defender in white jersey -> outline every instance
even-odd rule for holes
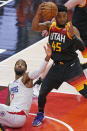
[[[26,73],[27,67],[27,65],[25,61],[20,59],[16,62],[14,70],[15,70],[15,80],[9,84],[9,92],[7,100],[7,105],[3,104],[0,104],[0,123],[6,126],[14,128],[18,128],[23,126],[25,124],[27,117],[28,114],[31,106],[32,101],[33,87],[32,89],[33,85],[33,80],[35,79],[44,71],[51,56],[52,52],[51,48],[49,44],[48,43],[46,48],[46,46],[44,47],[46,54],[45,60],[43,62],[39,69],[36,70],[32,72],[28,73]]]

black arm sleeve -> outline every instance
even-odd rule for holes
[[[73,43],[77,51],[78,50],[83,51],[85,49],[85,45],[84,42],[80,40],[74,35],[72,41],[72,45]]]

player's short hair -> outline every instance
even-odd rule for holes
[[[20,59],[16,61],[15,65],[16,67],[16,64],[20,61],[22,61],[25,65],[25,66],[27,70],[27,65],[25,61],[26,60]]]
[[[63,5],[58,5],[58,12],[67,12],[67,7],[66,7]]]

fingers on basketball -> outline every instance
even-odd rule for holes
[[[43,20],[47,21],[48,20],[52,20],[52,18],[53,18],[57,15],[58,11],[58,8],[56,4],[52,2],[45,2],[40,5],[41,9],[41,16],[43,19]]]

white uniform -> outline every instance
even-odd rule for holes
[[[16,110],[16,108],[20,110],[23,110],[26,114],[27,115],[28,115],[31,103],[32,103],[32,96],[33,88],[26,88],[24,84],[23,84],[21,80],[22,78],[22,77],[17,80],[13,82],[9,85],[10,97],[10,106]]]
[[[0,104],[0,123],[6,126],[12,127],[16,128],[14,127],[21,127],[25,124],[26,120],[26,116],[28,115],[31,105],[32,101],[33,88],[29,88],[25,87],[25,86],[22,82],[22,77],[20,77],[20,78],[14,81],[9,84],[10,100],[10,106],[4,105],[5,104]],[[48,62],[44,61],[39,69],[38,69],[34,71],[29,73],[29,77],[32,79],[33,79],[37,78],[40,74],[41,73],[44,71]]]

